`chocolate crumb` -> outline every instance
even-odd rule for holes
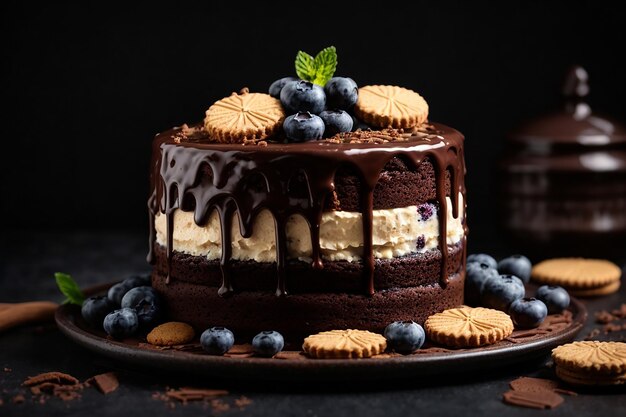
[[[614,316],[618,318],[626,318],[626,303],[623,303],[618,309],[612,310],[611,314]]]
[[[605,310],[603,310],[595,313],[595,319],[596,323],[602,324],[606,324],[611,322],[615,320],[616,318],[614,315]]]
[[[244,396],[239,397],[241,398],[235,399],[234,404],[236,405],[235,406],[242,410],[248,406],[252,403],[252,400]]]
[[[111,372],[102,374],[93,377],[93,381],[100,392],[105,395],[115,391],[119,386],[119,382],[115,373]]]
[[[589,340],[593,340],[595,338],[601,333],[600,329],[596,329],[598,328],[594,329],[583,339],[587,341]]]
[[[608,323],[602,327],[604,334],[607,334],[611,332],[616,332],[622,330],[622,325],[613,323]]]
[[[12,402],[15,404],[21,404],[25,402],[25,398],[23,394],[17,394],[12,398]]]
[[[0,399],[0,406],[3,406],[4,405],[4,401],[1,397]]]
[[[4,366],[3,371],[8,373],[13,371],[11,370],[13,369],[6,367],[5,367]]]
[[[240,90],[238,94],[241,95],[247,94],[249,93],[249,89],[248,87],[244,87],[241,89]]]

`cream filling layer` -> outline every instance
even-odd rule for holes
[[[439,219],[436,210],[429,219],[423,220],[418,212],[417,205],[400,208],[377,210],[373,210],[373,245],[375,259],[387,259],[430,250],[439,247]],[[331,261],[360,261],[363,251],[363,238],[362,215],[358,212],[330,211],[323,213],[320,228],[320,248],[323,259]],[[174,216],[173,250],[196,256],[203,256],[210,260],[221,259],[221,232],[219,219],[216,212],[212,212],[206,225],[201,226],[195,225],[193,212],[185,212],[176,209]],[[276,260],[275,227],[273,216],[267,209],[257,215],[253,227],[253,235],[249,238],[243,238],[240,233],[238,215],[234,215],[232,226],[232,260],[254,260],[260,262],[272,262]],[[286,228],[288,257],[307,261],[311,259],[312,247],[308,223],[301,215],[292,215],[288,221]],[[462,239],[464,232],[462,220],[464,216],[463,207],[463,196],[459,194],[459,216],[455,219],[452,215],[451,199],[447,197],[447,245],[454,245]],[[166,246],[166,217],[159,212],[155,217],[156,236],[158,244]]]

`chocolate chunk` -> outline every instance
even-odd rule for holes
[[[115,374],[115,373],[110,372],[108,373],[101,374],[93,377],[93,381],[100,392],[106,395],[116,390],[119,386],[119,382]]]
[[[537,392],[520,391],[512,390],[503,394],[503,401],[508,404],[537,409],[551,409],[557,407],[564,401],[562,397],[554,392],[545,390]]]
[[[559,383],[556,381],[546,379],[529,377],[521,377],[517,379],[510,382],[510,386],[512,390],[518,391],[529,392],[535,392],[552,391],[559,387]]]

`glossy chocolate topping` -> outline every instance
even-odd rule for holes
[[[291,215],[300,213],[308,222],[312,246],[312,268],[325,268],[320,255],[319,228],[326,200],[334,189],[334,175],[340,167],[349,167],[359,175],[363,228],[363,290],[368,295],[374,294],[374,261],[372,235],[373,203],[373,192],[383,168],[393,157],[400,157],[415,169],[425,160],[429,160],[435,167],[437,187],[436,199],[439,206],[439,246],[442,256],[440,284],[443,288],[448,282],[448,255],[446,221],[447,206],[445,180],[449,171],[453,217],[459,217],[458,193],[462,194],[465,205],[463,137],[458,131],[442,125],[434,124],[410,131],[354,132],[329,140],[292,144],[269,143],[265,146],[250,144],[218,144],[205,137],[188,137],[181,134],[182,128],[176,128],[158,135],[153,142],[151,177],[152,194],[148,202],[150,214],[150,245],[149,262],[154,263],[154,217],[159,211],[166,216],[168,270],[173,250],[173,214],[176,209],[193,210],[195,223],[200,226],[205,225],[213,209],[217,211],[222,232],[222,253],[220,263],[223,280],[218,293],[223,297],[232,293],[231,261],[231,223],[234,213],[238,213],[240,234],[245,238],[252,235],[255,216],[263,209],[269,210],[274,217],[276,234],[277,295],[287,295],[288,285],[285,274],[286,256],[286,224]],[[294,192],[297,184],[303,184],[305,192]]]

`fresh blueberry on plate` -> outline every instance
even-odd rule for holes
[[[496,260],[491,256],[487,254],[481,253],[477,254],[472,254],[467,256],[467,263],[473,262],[484,263],[490,266],[491,268],[496,269],[498,268],[498,264]]]
[[[530,280],[531,272],[532,268],[532,264],[528,258],[522,255],[513,255],[500,260],[498,263],[497,270],[502,274],[507,274],[516,276],[522,280],[526,285]]]
[[[352,130],[353,122],[352,117],[348,113],[343,110],[326,110],[321,112],[319,116],[323,120],[325,127],[324,133],[325,137],[331,137],[338,133],[349,132]]]
[[[234,334],[229,329],[222,327],[212,327],[203,332],[200,338],[201,345],[206,352],[211,355],[222,355],[232,348],[234,344]]]
[[[478,306],[480,303],[480,299],[483,286],[486,280],[499,277],[498,271],[486,263],[473,261],[475,262],[468,262],[466,268],[465,291],[465,303],[471,306]]]
[[[521,298],[512,302],[509,308],[509,314],[514,324],[520,328],[534,328],[539,326],[545,319],[548,313],[548,310],[545,304],[540,300],[533,298]]]
[[[283,349],[284,345],[284,339],[282,335],[278,332],[274,331],[263,331],[255,336],[252,341],[252,347],[255,354],[259,356],[267,357],[271,357],[277,354]]]
[[[292,142],[301,142],[320,139],[323,137],[325,128],[324,121],[319,116],[306,112],[300,112],[298,113],[287,117],[283,123],[283,129],[288,139]]]
[[[123,309],[116,310],[110,313],[104,318],[103,325],[105,331],[112,337],[117,339],[132,336],[137,332],[139,326],[139,322],[137,314],[134,309],[128,308],[121,308]]]
[[[121,301],[125,294],[130,290],[137,287],[144,286],[151,286],[150,274],[144,274],[142,275],[133,275],[114,285],[109,289],[107,294],[108,298],[118,306],[121,306]]]
[[[496,277],[492,277],[486,280],[483,285],[480,299],[483,307],[491,308],[503,311],[508,312],[509,307],[512,302],[525,296],[525,290],[523,282],[517,277],[512,275],[500,275]]]
[[[538,288],[536,292],[536,298],[544,302],[548,310],[548,314],[560,314],[570,305],[570,297],[568,292],[564,288],[557,286],[543,285]]]
[[[284,85],[280,93],[280,99],[283,106],[287,109],[288,113],[305,112],[309,112],[314,114],[318,114],[323,111],[326,105],[326,97],[324,91],[320,86],[304,80],[288,82]]]
[[[81,313],[84,320],[93,328],[102,329],[104,318],[110,313],[116,309],[117,305],[106,296],[98,296],[87,298],[83,303],[81,309]]]
[[[281,91],[283,88],[288,82],[297,81],[298,79],[294,77],[285,77],[275,81],[270,85],[269,90],[269,95],[275,98],[280,99],[280,95]]]
[[[139,323],[142,327],[146,327],[150,325],[154,325],[159,319],[161,314],[161,302],[160,298],[156,292],[152,287],[143,286],[134,288],[127,292],[122,299],[121,308],[131,308],[135,310],[139,319]]]
[[[425,333],[423,327],[412,321],[396,321],[387,326],[384,331],[384,336],[387,340],[389,348],[398,353],[405,354],[409,354],[419,349],[423,344],[425,340]]]
[[[327,100],[328,107],[339,109],[348,110],[354,106],[358,98],[358,86],[351,78],[345,77],[334,77],[326,83],[324,89]]]

